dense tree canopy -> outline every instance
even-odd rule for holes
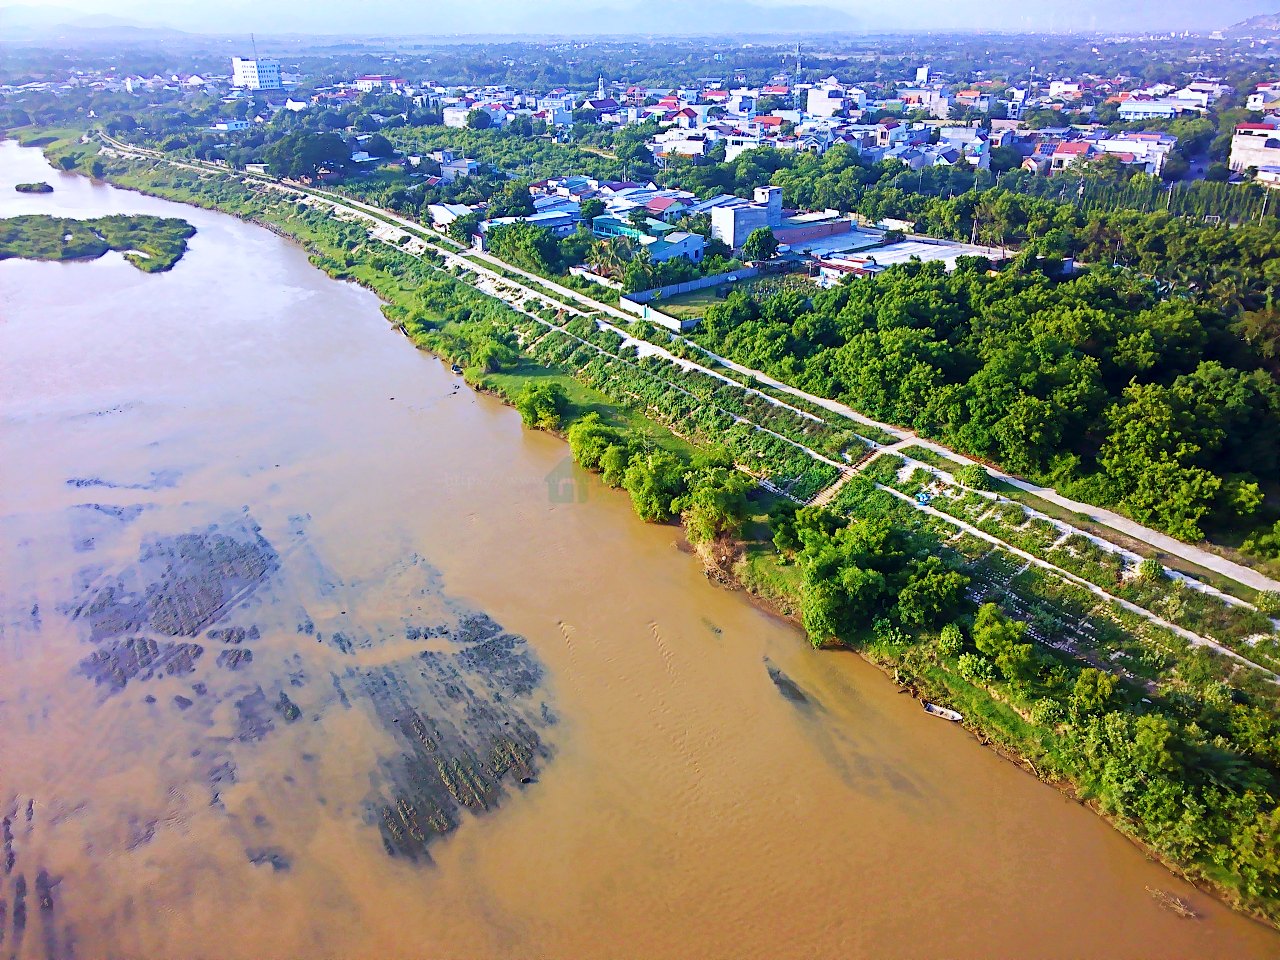
[[[1094,502],[1120,505],[1137,518],[1185,538],[1198,539],[1207,523],[1229,523],[1252,514],[1261,505],[1260,483],[1272,482],[1280,468],[1280,387],[1217,311],[1185,297],[1166,299],[1157,286],[1130,273],[1103,268],[1066,281],[1049,277],[1026,257],[1015,267],[992,276],[976,261],[948,274],[939,264],[904,264],[874,277],[805,297],[791,290],[757,301],[739,293],[709,309],[703,336],[715,348],[819,394],[839,398],[879,418],[914,427],[963,451],[993,460],[1018,473],[1057,483]]]

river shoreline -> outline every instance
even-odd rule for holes
[[[967,729],[982,744],[1078,803],[1088,806],[1144,852],[1149,859],[1156,859],[1174,874],[1194,883],[1198,878],[1155,854],[1153,850],[1123,828],[1123,824],[1080,796],[1074,784],[1066,780],[1046,779],[1035,770],[1029,759],[990,737],[995,731],[985,730],[971,718]],[[729,571],[699,553],[706,575],[728,589],[746,594],[751,603],[791,624],[798,624],[795,615],[785,611],[780,601],[763,595],[751,587],[731,565]],[[310,254],[318,252],[316,245],[258,217],[223,208],[212,202],[204,203],[197,198],[141,189],[131,184],[116,183],[108,176],[107,181],[120,188],[167,200],[174,200],[209,210],[231,214],[244,222],[262,226]],[[936,676],[923,674],[910,678],[920,696],[950,697],[954,692]],[[857,653],[861,659],[875,666],[902,689],[906,689],[898,678],[898,665],[878,658],[869,652],[844,645],[834,649]],[[1241,913],[1270,926],[1275,924],[1258,910],[1230,896],[1228,891],[1215,885],[1209,885],[1214,895]],[[491,394],[510,406],[512,398],[487,384],[473,382],[469,377],[468,382],[476,391]],[[378,295],[374,287],[354,276],[338,276],[321,266],[330,277],[351,282]],[[446,360],[452,359],[415,342],[418,349]],[[563,431],[555,431],[557,436],[564,440]],[[379,295],[384,307],[390,303]]]

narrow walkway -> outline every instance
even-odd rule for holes
[[[1191,544],[1184,543],[1108,510],[1072,500],[1050,488],[1042,487],[991,467],[987,467],[993,476],[1025,491],[1073,512],[1081,514],[1099,524],[1167,553],[1215,572],[1257,590],[1280,591],[1280,583],[1257,571]],[[832,411],[857,422],[874,426],[898,439],[891,447],[898,449],[910,445],[917,445],[969,465],[977,461],[933,441],[921,437],[913,432],[874,420],[837,401],[826,399],[789,386],[759,371],[724,358],[686,340],[717,362],[742,374],[751,376],[774,388]]]
[[[1030,554],[959,519],[928,506],[919,504],[906,494],[885,485],[877,483],[877,487],[929,514],[952,525],[973,536],[1011,553],[1030,564],[1047,570],[1062,578],[1128,610],[1182,637],[1195,646],[1207,647],[1241,664],[1260,671],[1266,679],[1274,683],[1280,683],[1280,676],[1217,642],[1172,623],[1137,605],[1118,597],[1064,569]]]
[[[856,468],[844,468],[838,480],[820,492],[810,501],[810,505],[820,507],[830,504],[836,497],[842,489],[857,473]]]

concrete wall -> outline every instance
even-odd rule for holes
[[[730,207],[715,207],[711,211],[712,235],[736,250],[740,248],[750,234],[755,229],[768,226],[769,211],[766,207],[753,205]]]
[[[778,242],[794,246],[800,243],[842,234],[850,233],[852,228],[852,221],[844,219],[809,224],[776,228],[774,232]]]
[[[1230,167],[1233,171],[1241,172],[1251,167],[1270,166],[1280,164],[1280,148],[1268,147],[1268,143],[1280,142],[1280,129],[1271,134],[1261,133],[1237,133],[1233,135],[1230,159]]]
[[[602,286],[617,290],[621,290],[623,285],[606,277],[601,276],[593,271],[581,266],[570,266],[569,273],[587,280]]]
[[[675,332],[686,332],[692,329],[698,322],[696,318],[682,320],[661,312],[645,303],[639,303],[624,295],[618,300],[620,309],[637,317],[657,324]]]
[[[760,270],[752,267],[745,267],[730,273],[700,278],[682,283],[669,285],[628,295],[629,299],[638,304],[646,304],[657,298],[670,297],[731,282],[728,278],[733,277],[740,281],[757,276]]]

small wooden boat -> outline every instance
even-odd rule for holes
[[[955,722],[959,722],[963,720],[963,716],[958,712],[927,701],[923,703],[924,710],[931,715]]]
[[[451,371],[455,374],[459,374],[459,375],[463,373],[463,368],[455,363],[451,365]]]

